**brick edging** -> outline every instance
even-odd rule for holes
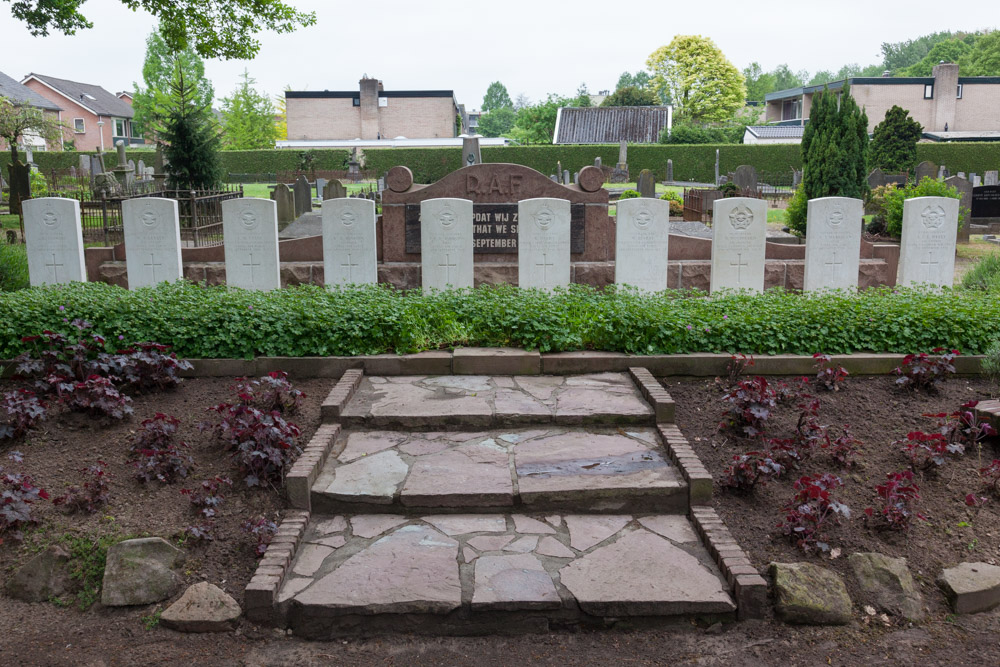
[[[274,602],[296,550],[303,536],[310,517],[310,512],[306,510],[289,510],[286,514],[245,590],[244,605],[246,615],[249,620],[261,623],[272,623],[274,612]]]
[[[285,483],[286,494],[292,507],[297,509],[311,511],[311,488],[323,468],[341,429],[340,424],[321,424],[299,457],[293,464],[286,476]]]
[[[711,503],[713,487],[712,477],[679,429],[675,424],[658,424],[658,429],[671,460],[679,469],[689,488],[689,505],[693,508],[697,506],[705,506]]]
[[[743,550],[733,537],[713,508],[709,507],[692,507],[691,514],[693,522],[701,538],[727,581],[737,603],[737,612],[739,620],[766,618],[768,603],[767,582],[752,565]]]
[[[345,406],[354,394],[365,372],[360,369],[350,369],[345,371],[323,402],[321,408],[321,416],[323,420],[335,419],[339,418]]]
[[[648,369],[641,367],[629,367],[629,372],[633,380],[639,388],[643,396],[653,408],[657,423],[673,423],[675,415],[675,403],[667,391]]]

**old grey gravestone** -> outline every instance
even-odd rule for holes
[[[640,173],[637,184],[638,191],[643,198],[655,198],[655,179],[652,171],[648,169],[643,169]]]
[[[931,162],[927,161],[923,161],[916,166],[915,171],[915,180],[918,184],[924,178],[935,178],[939,177],[939,171],[938,166]]]
[[[996,170],[989,170],[984,173],[984,178],[983,185],[988,186],[994,186],[1000,184],[1000,171]]]
[[[667,159],[666,176],[666,181],[671,182],[674,180],[674,167],[672,159]]]
[[[284,183],[278,183],[275,188],[271,198],[276,202],[277,216],[279,224],[286,224],[296,220],[294,196],[291,190]]]
[[[339,180],[335,179],[326,183],[322,196],[323,201],[327,200],[347,197],[347,190],[345,185]]]
[[[627,144],[624,140],[620,142],[618,162],[613,170],[610,178],[610,182],[615,183],[623,183],[629,181],[629,172],[627,162]]]
[[[947,197],[918,197],[904,201],[900,262],[900,282],[904,285],[927,283],[940,286],[949,286],[953,285],[959,200]]]
[[[960,207],[970,212],[972,207],[973,190],[974,184],[968,180],[959,176],[953,176],[944,180],[945,184],[955,188],[960,195]],[[966,223],[958,230],[956,240],[961,243],[968,243],[970,234],[969,226],[970,220],[966,220]]]
[[[747,165],[739,165],[733,175],[733,183],[738,186],[743,193],[756,193],[758,188],[758,178],[756,170],[753,166]]]
[[[312,189],[304,175],[300,175],[293,185],[296,218],[305,213],[312,211],[311,195]]]
[[[280,288],[280,276],[276,203],[270,200],[255,198],[240,198],[222,202],[224,244],[227,286],[266,291]]]
[[[316,196],[321,199],[322,199],[324,189],[328,181],[328,179],[317,177],[315,181]]]
[[[462,154],[463,156],[463,166],[471,166],[475,164],[482,164],[481,150],[478,136],[468,136],[463,138]]]

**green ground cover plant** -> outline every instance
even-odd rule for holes
[[[706,298],[703,292],[666,291],[652,295],[614,287],[600,291],[580,284],[548,293],[505,285],[429,293],[396,290],[386,286],[338,289],[304,285],[265,293],[179,282],[131,291],[100,283],[81,283],[0,294],[0,358],[11,359],[31,346],[21,338],[47,330],[70,333],[74,318],[85,319],[113,346],[120,336],[125,340],[154,340],[167,345],[181,358],[251,358],[255,356],[327,356],[404,353],[461,346],[513,346],[549,352],[590,349],[640,354],[719,352],[755,354],[813,354],[817,348],[831,354],[865,351],[905,353],[946,345],[969,354],[984,353],[997,338],[1000,302],[992,291],[885,288],[856,293],[832,292],[804,295],[772,289],[762,294],[728,293]]]

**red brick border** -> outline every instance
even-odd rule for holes
[[[643,396],[654,409],[655,418],[657,423],[673,423],[675,416],[675,403],[667,391],[648,369],[641,367],[629,367],[629,372],[633,380],[639,388]]]
[[[672,462],[677,465],[683,477],[689,486],[689,505],[693,508],[697,506],[705,506],[711,503],[713,488],[713,481],[711,475],[704,466],[679,429],[675,424],[659,424],[658,428]]]
[[[290,565],[310,517],[310,512],[305,510],[292,510],[287,512],[245,590],[244,607],[247,618],[255,622],[268,623],[273,621],[275,597],[283,582],[287,570]]]
[[[691,515],[698,533],[725,577],[736,599],[739,620],[766,618],[768,604],[767,582],[752,565],[744,552],[723,523],[714,509],[710,507],[692,507]]]
[[[311,489],[326,462],[341,429],[340,424],[321,424],[303,451],[302,455],[295,461],[285,479],[286,494],[292,507],[303,510],[311,510]]]
[[[360,383],[365,371],[359,369],[350,369],[345,371],[323,402],[321,408],[321,416],[324,421],[339,418],[344,408],[353,395]]]

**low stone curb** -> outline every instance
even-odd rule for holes
[[[629,372],[633,380],[639,388],[643,396],[653,408],[657,423],[673,423],[675,416],[675,403],[661,383],[645,368],[637,367],[630,367]]]
[[[491,348],[471,347],[469,348],[458,348],[453,352],[452,363],[452,373],[459,375],[536,375],[541,373],[541,354],[537,351],[532,351],[515,348]]]
[[[1000,400],[986,400],[978,403],[975,409],[977,420],[986,421],[992,425],[996,429],[1000,430]]]
[[[321,419],[326,420],[339,418],[344,408],[353,396],[363,377],[365,371],[358,369],[351,369],[345,371],[323,402],[321,408]]]
[[[712,499],[713,485],[712,475],[706,469],[677,426],[673,424],[658,424],[658,429],[663,440],[671,461],[678,467],[689,488],[689,505],[693,507],[710,505]]]
[[[244,608],[245,614],[249,620],[260,623],[272,623],[274,618],[274,601],[304,533],[310,517],[310,512],[306,510],[292,510],[287,512],[245,590]]]
[[[691,515],[697,531],[725,577],[732,591],[737,604],[738,620],[766,618],[768,605],[768,593],[767,582],[752,565],[745,553],[735,540],[714,509],[710,507],[692,507]]]
[[[311,489],[326,462],[341,429],[340,424],[321,424],[303,451],[302,455],[295,461],[285,479],[286,494],[292,507],[302,510],[311,511]]]

